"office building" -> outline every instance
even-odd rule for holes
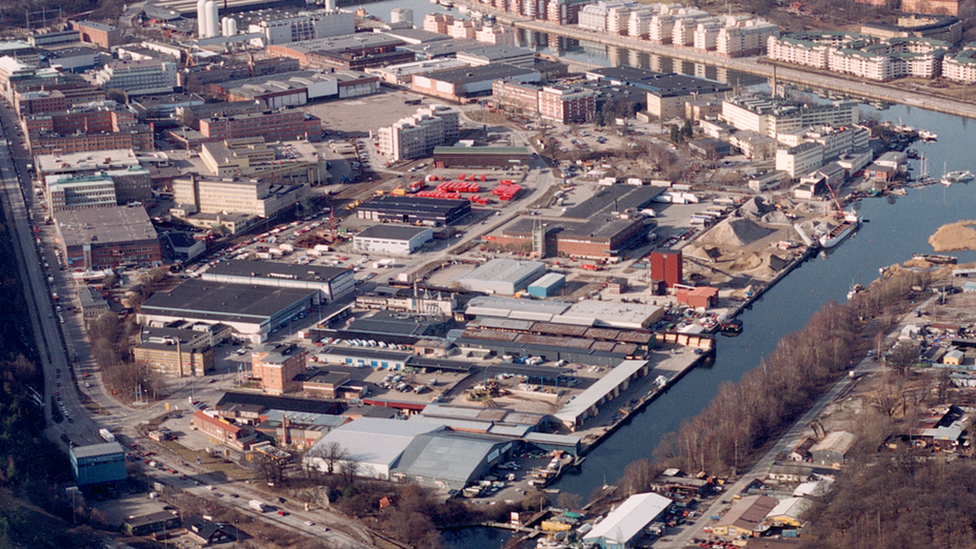
[[[246,214],[264,218],[274,216],[283,210],[293,206],[308,196],[309,189],[307,185],[276,184],[261,179],[201,177],[191,173],[190,176],[173,179],[174,201],[177,205],[178,214],[183,217],[196,213],[209,214],[234,213]]]
[[[106,89],[119,89],[130,95],[162,93],[171,93],[177,84],[177,64],[155,60],[141,60],[139,61],[115,61],[108,64],[96,74],[95,81],[98,85]]]
[[[310,144],[302,142],[277,143],[270,145],[261,137],[229,139],[218,142],[202,143],[200,156],[211,175],[221,178],[237,177],[258,178],[274,183],[307,183],[313,185],[326,184],[329,180],[328,164]]]
[[[744,95],[724,100],[720,119],[739,130],[750,130],[762,135],[778,139],[778,134],[793,132],[806,128],[828,126],[838,127],[857,123],[859,119],[858,103],[851,101],[843,101],[820,105],[801,105],[787,100],[756,94],[758,95]]]
[[[123,447],[117,442],[108,442],[98,444],[70,447],[69,456],[73,475],[78,486],[85,487],[117,483],[125,480],[127,476],[125,464],[125,453]]]
[[[493,83],[492,102],[500,108],[525,115],[536,114],[543,119],[563,124],[591,122],[595,116],[596,106],[595,92],[589,90],[565,86],[552,85],[542,86],[514,81],[503,80]]]

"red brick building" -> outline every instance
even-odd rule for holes
[[[59,90],[48,91],[34,91],[16,92],[14,95],[14,106],[17,113],[21,116],[27,116],[36,114],[62,112],[68,110],[68,105],[65,95]]]
[[[911,13],[946,15],[959,16],[959,0],[902,0],[901,11]]]
[[[79,30],[81,41],[91,43],[99,46],[105,49],[109,49],[122,43],[122,34],[120,30],[113,26],[101,23],[89,21],[71,21],[72,30]]]
[[[544,119],[566,124],[592,121],[595,115],[595,95],[592,91],[558,86],[541,86],[509,80],[494,82],[492,88],[493,103],[499,108],[529,116],[537,114]]]
[[[263,136],[267,140],[301,138],[307,136],[318,136],[321,132],[321,120],[315,117],[296,110],[280,111],[281,112],[247,114],[230,117],[200,120],[200,133],[205,137],[212,140]]]
[[[252,352],[252,377],[260,379],[262,388],[268,393],[279,394],[298,392],[302,391],[302,383],[295,380],[295,377],[306,373],[306,352],[303,348],[292,345],[280,345],[276,347],[268,347]]]
[[[673,252],[664,252],[654,251],[651,255],[651,278],[654,280],[663,280],[666,284],[668,288],[672,288],[676,284],[681,284],[683,281],[683,255],[680,250]]]
[[[718,299],[718,289],[714,287],[703,286],[699,287],[689,287],[679,286],[676,291],[676,299],[678,303],[686,304],[690,307],[707,309],[716,306]]]
[[[200,431],[205,433],[215,442],[228,445],[239,449],[246,450],[249,448],[249,442],[253,440],[253,435],[242,427],[229,422],[223,419],[211,416],[202,410],[197,410],[192,417],[192,426]]]

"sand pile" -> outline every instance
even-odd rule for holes
[[[944,252],[969,250],[976,251],[976,220],[967,220],[945,225],[939,228],[936,233],[929,238],[929,243],[936,252]]]
[[[695,247],[688,251],[687,255],[710,261],[714,261],[721,257],[722,253],[717,247],[711,247],[704,246],[700,247]]]
[[[769,224],[788,225],[792,224],[792,220],[786,216],[786,214],[780,211],[774,211],[766,214],[761,217],[761,221],[764,223]]]
[[[716,225],[698,240],[703,244],[709,244],[725,248],[739,247],[748,245],[774,232],[757,224],[753,221],[745,218],[735,219],[727,218]]]
[[[740,207],[739,211],[741,215],[746,216],[760,217],[774,209],[763,201],[762,197],[754,197],[747,201]]]
[[[761,267],[764,262],[763,258],[757,253],[753,252],[733,262],[728,268],[732,271],[746,271],[755,269]]]

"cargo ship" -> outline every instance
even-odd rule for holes
[[[957,264],[958,260],[956,257],[947,255],[919,253],[913,253],[912,255],[913,259],[918,259],[927,261],[936,264]]]
[[[845,212],[840,223],[828,233],[820,236],[819,243],[822,248],[830,248],[836,245],[846,238],[856,230],[860,223],[860,216],[855,212]]]

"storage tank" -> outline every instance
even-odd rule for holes
[[[198,37],[203,38],[206,34],[206,0],[198,0],[196,5],[197,7],[198,31]]]
[[[224,16],[221,20],[221,34],[224,36],[228,36],[228,23],[229,17]]]
[[[224,35],[230,37],[235,36],[238,32],[238,27],[237,22],[235,18],[228,18],[227,27],[225,31]]]
[[[337,3],[336,0],[325,0],[325,9],[329,11],[335,11],[337,7]]]
[[[209,38],[215,37],[219,35],[219,17],[217,3],[213,0],[207,0],[205,8],[206,16],[207,31],[206,36]]]

